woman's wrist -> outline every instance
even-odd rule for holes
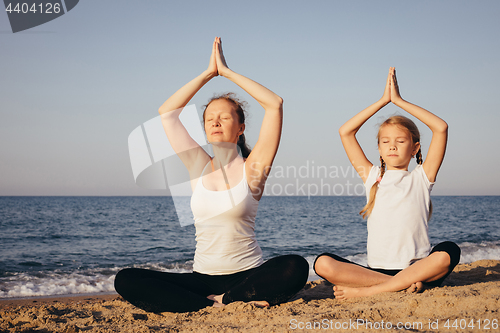
[[[235,72],[228,68],[224,68],[226,69],[220,70],[218,74],[221,76],[226,77],[224,78],[230,79],[231,75]]]
[[[214,71],[209,71],[208,69],[204,71],[203,71],[201,75],[199,76],[202,76],[207,82],[219,74],[212,72]]]

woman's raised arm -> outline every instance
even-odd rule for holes
[[[179,116],[182,110],[197,92],[208,82],[214,77],[218,75],[216,59],[217,38],[213,42],[211,55],[208,68],[195,78],[182,87],[163,103],[159,110],[162,119],[162,123],[170,143],[188,170],[192,178],[198,176],[210,158],[206,153],[191,137],[179,119]]]
[[[249,167],[247,170],[247,177],[251,189],[256,199],[260,199],[264,189],[265,181],[269,172],[278,148],[281,136],[283,109],[283,99],[270,90],[258,83],[229,69],[224,58],[220,37],[217,41],[216,58],[218,74],[232,81],[244,90],[256,100],[264,109],[265,113],[258,140],[247,160]]]

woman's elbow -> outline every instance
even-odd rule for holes
[[[274,102],[274,108],[281,110],[283,109],[283,98],[282,98],[279,96],[277,94]]]
[[[162,115],[169,112],[170,111],[166,108],[162,106],[158,109],[159,114]]]

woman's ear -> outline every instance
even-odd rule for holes
[[[239,133],[238,136],[242,135],[244,132],[245,128],[245,124],[241,124],[240,127],[240,131],[237,133]]]

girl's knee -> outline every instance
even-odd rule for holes
[[[431,255],[433,254],[442,253],[441,259],[445,265],[448,260],[447,266],[449,266],[451,270],[459,263],[461,254],[461,250],[459,246],[453,242],[447,241],[440,243],[433,248]]]
[[[432,253],[432,256],[437,266],[441,267],[444,269],[448,269],[451,265],[451,260],[450,256],[447,252],[441,251],[436,252]]]
[[[318,256],[314,263],[314,270],[318,276],[321,276],[330,275],[331,271],[332,271],[334,259],[328,256],[324,255],[319,255],[321,256]]]

